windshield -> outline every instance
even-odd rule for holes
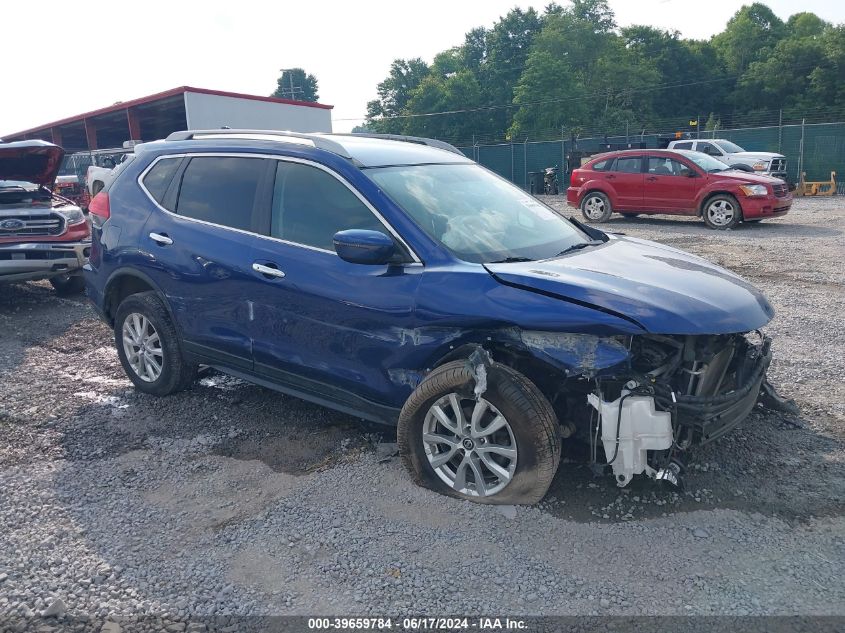
[[[726,153],[735,153],[744,152],[745,150],[739,146],[729,141],[723,140],[713,142],[719,147]]]
[[[690,160],[703,170],[709,173],[713,173],[723,171],[730,169],[728,165],[710,156],[700,152],[688,152],[683,154]]]
[[[576,245],[590,242],[573,225],[552,210],[518,188],[475,164],[434,164],[373,168],[365,170],[366,174],[432,238],[442,244],[458,258],[471,263],[487,263],[507,261],[523,261],[550,258]]]

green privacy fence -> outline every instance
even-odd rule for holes
[[[832,171],[836,171],[839,179],[845,180],[845,123],[814,123],[805,125],[797,124],[701,132],[701,138],[725,138],[741,146],[748,151],[763,151],[783,153],[787,158],[790,182],[798,182],[801,171],[805,172],[807,181],[828,180]],[[549,140],[532,142],[530,138],[522,142],[489,143],[458,147],[464,154],[519,186],[528,189],[529,174],[554,166],[558,167],[561,176],[567,153],[573,148],[571,139]],[[649,149],[659,147],[661,134],[582,138],[577,140],[576,148],[587,153],[599,152],[603,143],[625,143],[644,142]],[[566,180],[560,180],[567,186]]]

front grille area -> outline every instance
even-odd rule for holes
[[[785,183],[783,184],[778,184],[772,185],[773,192],[776,197],[781,198],[786,197],[788,193],[788,187]]]
[[[782,158],[774,158],[771,162],[769,170],[772,172],[786,172],[786,159]]]
[[[62,234],[65,228],[63,216],[53,213],[42,213],[44,214],[21,215],[0,215],[0,238],[38,236],[56,236]]]

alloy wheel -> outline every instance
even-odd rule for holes
[[[718,226],[727,226],[733,221],[735,214],[734,205],[727,200],[721,199],[708,205],[707,212],[708,218],[713,225]]]
[[[605,203],[603,199],[597,196],[589,196],[584,203],[584,212],[589,218],[595,220],[599,219],[603,216],[605,209]]]
[[[139,313],[129,313],[124,320],[122,328],[122,339],[127,362],[138,377],[145,382],[153,382],[160,377],[164,364],[164,355],[159,335],[152,323],[147,317]]]
[[[464,495],[484,497],[497,494],[509,484],[513,477],[517,463],[517,446],[510,424],[501,412],[483,397],[477,400],[465,398],[456,393],[450,393],[437,400],[427,412],[422,429],[423,446],[429,463],[439,478],[457,492]]]

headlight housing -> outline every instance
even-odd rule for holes
[[[759,197],[768,195],[768,191],[765,185],[759,184],[746,184],[739,187],[742,192],[748,197]]]
[[[66,220],[68,226],[79,224],[85,221],[85,217],[82,211],[76,207],[72,209],[56,209],[56,211],[62,215]]]
[[[757,161],[752,165],[752,169],[755,171],[765,171],[768,167],[768,162],[764,161]]]

